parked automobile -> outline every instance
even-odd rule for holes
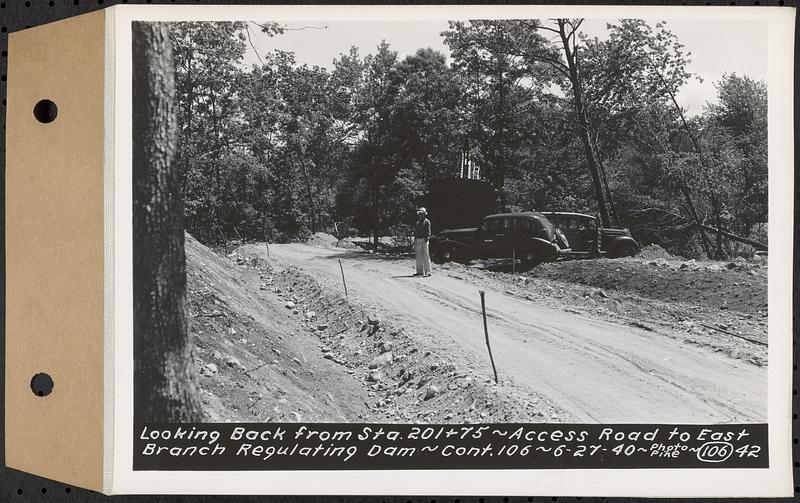
[[[520,212],[489,215],[483,218],[478,228],[470,228],[443,230],[437,237],[433,257],[436,262],[441,263],[450,261],[467,262],[476,258],[510,258],[514,255],[529,265],[557,258],[561,248],[568,248],[569,244],[564,234],[557,230],[544,215],[534,212]]]
[[[570,250],[563,251],[563,255],[590,255],[595,252],[598,232],[598,223],[596,218],[589,215],[569,212],[541,212],[555,227],[563,232],[570,244]],[[631,235],[628,229],[606,228],[600,227],[600,253],[609,257],[617,257],[634,256],[640,252],[640,246]]]

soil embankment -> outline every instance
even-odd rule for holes
[[[195,360],[198,369],[204,410],[209,421],[285,422],[451,422],[455,423],[516,421],[527,422],[568,420],[569,416],[540,395],[516,388],[511,384],[494,385],[483,369],[467,368],[436,345],[422,343],[416,327],[368,302],[345,297],[341,290],[317,282],[308,272],[293,266],[274,268],[264,245],[247,245],[226,257],[220,256],[187,235],[188,314],[195,345]]]

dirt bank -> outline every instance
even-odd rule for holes
[[[366,410],[358,384],[342,378],[344,373],[332,366],[317,353],[307,348],[308,342],[302,340],[303,328],[282,308],[269,301],[260,289],[259,262],[246,262],[233,253],[229,258],[218,255],[187,235],[186,244],[188,292],[188,314],[195,345],[195,359],[200,375],[203,407],[209,421],[251,421],[256,422],[353,420]],[[330,382],[340,382],[334,397],[328,388]]]
[[[495,385],[475,369],[461,367],[448,359],[446,354],[419,343],[403,319],[389,316],[373,306],[348,299],[340,290],[323,287],[306,272],[296,267],[276,268],[266,256],[266,246],[247,245],[226,257],[220,256],[187,235],[188,314],[195,345],[195,361],[198,369],[204,410],[209,421],[294,422],[427,422],[557,421],[566,415],[542,397],[521,392],[510,385]]]
[[[704,262],[661,259],[649,260],[637,258],[622,259],[570,260],[542,264],[529,272],[526,276],[586,285],[610,291],[623,291],[651,299],[695,305],[724,310],[732,310],[753,315],[767,311],[767,270],[765,264],[744,262]]]

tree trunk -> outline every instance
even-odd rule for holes
[[[673,104],[685,130],[689,136],[697,153],[701,156],[701,163],[702,163],[703,153],[698,141],[693,133],[672,89],[668,84],[654,62],[648,57],[649,64],[655,72]],[[708,238],[705,232],[706,230],[696,210],[687,187],[685,181],[681,179],[682,190],[692,213],[701,236],[702,243],[704,247],[706,254],[709,259],[713,258]]]
[[[507,161],[505,157],[506,101],[506,85],[504,81],[505,69],[505,54],[497,54],[498,64],[497,72],[498,92],[498,103],[494,118],[495,122],[494,158],[493,167],[493,182],[499,196],[500,202],[500,209],[506,212],[505,173],[508,168]]]
[[[703,224],[702,225],[703,229],[723,236],[729,239],[751,245],[753,247],[763,251],[768,251],[768,245],[751,239],[740,236]]]
[[[713,190],[710,195],[715,218],[716,227],[721,231],[723,230],[720,212],[720,206],[719,201]],[[716,235],[716,241],[715,260],[721,260],[725,258],[725,254],[723,250],[722,241],[722,235],[719,231]]]
[[[212,122],[214,133],[214,154],[215,160],[213,169],[215,182],[215,195],[213,211],[214,218],[214,222],[219,230],[221,224],[225,223],[226,212],[225,205],[225,193],[222,188],[221,183],[221,156],[220,135],[216,105],[216,97],[213,87],[209,89],[209,94],[211,105]],[[224,239],[226,248],[227,250],[227,241]]]
[[[313,198],[313,194],[305,160],[305,159],[301,156],[305,154],[301,154],[300,163],[302,167],[303,171],[307,193],[309,210],[310,212],[310,218],[311,230],[312,234],[317,232],[317,228],[316,209]]]
[[[186,275],[184,245],[183,206],[179,173],[174,159],[177,141],[177,128],[172,50],[166,24],[136,22],[132,24],[133,44],[133,142],[132,146],[133,198],[133,245],[134,411],[137,422],[189,422],[201,420],[202,415],[199,402],[191,343],[188,333],[185,304],[186,290]]]
[[[576,120],[580,138],[583,144],[585,157],[592,178],[594,190],[596,194],[602,227],[611,227],[612,225],[601,173],[591,139],[590,132],[590,127],[583,98],[581,82],[577,64],[577,55],[573,50],[570,44],[570,40],[575,34],[567,35],[566,21],[558,18],[559,31],[568,68],[570,81],[573,89],[573,94]]]
[[[701,239],[701,243],[708,259],[712,259],[712,254],[708,237],[703,226],[704,224],[700,217],[692,198],[691,194],[682,176],[678,182],[680,191],[684,198],[690,215],[695,224],[698,229]],[[648,143],[641,139],[638,140],[643,143],[652,151],[656,153],[663,154],[668,151],[668,147],[656,136],[651,132],[654,145]],[[669,201],[669,192],[665,185],[664,190],[665,196],[663,199]],[[666,85],[662,76],[662,85]]]
[[[600,150],[597,145],[597,141],[593,141],[594,148],[598,165],[599,171],[603,185],[612,220],[612,224],[622,225],[621,219],[617,211],[608,181],[602,158],[599,154]]]
[[[373,242],[375,250],[377,251],[379,242],[379,234],[378,230],[379,226],[379,186],[377,178],[377,168],[372,160],[373,169],[372,192],[371,196],[372,200],[372,220]]]
[[[191,31],[188,40],[189,44],[187,68],[187,77],[186,82],[188,89],[186,102],[186,131],[184,136],[186,140],[185,144],[181,144],[178,153],[181,159],[180,165],[182,170],[182,188],[185,194],[187,189],[188,179],[188,173],[191,165],[190,152],[193,148],[192,144],[193,134],[192,128],[193,122],[194,80],[193,82],[192,68],[194,51],[192,46]]]
[[[704,225],[699,215],[692,199],[691,195],[685,182],[681,179],[679,182],[681,191],[686,201],[690,214],[695,222],[701,236],[701,242],[708,259],[713,259],[710,245],[707,234],[706,234]]]

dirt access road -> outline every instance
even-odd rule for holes
[[[485,289],[492,348],[501,379],[543,394],[568,412],[572,417],[563,419],[577,422],[630,423],[638,422],[693,423],[760,422],[766,420],[767,369],[661,334],[536,305],[532,302],[511,297],[500,291],[434,271],[431,278],[412,277],[413,261],[406,259],[387,259],[364,253],[299,244],[270,245],[271,259],[278,267],[299,266],[332,288],[341,288],[340,258],[344,267],[350,296],[384,310],[401,315],[420,332],[428,333],[443,354],[466,366],[485,366],[485,375],[491,375],[482,326],[479,289]]]

